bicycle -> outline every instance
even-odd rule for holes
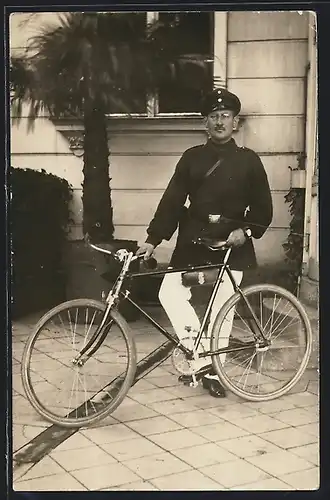
[[[24,388],[29,402],[42,417],[57,425],[75,428],[93,424],[110,414],[120,405],[133,383],[137,367],[135,341],[130,327],[117,309],[122,300],[128,300],[140,313],[148,321],[173,344],[172,361],[178,373],[191,375],[195,387],[198,382],[191,362],[201,356],[211,358],[211,363],[223,386],[237,395],[249,401],[265,401],[280,397],[292,389],[304,373],[311,353],[312,335],[310,322],[303,306],[292,293],[276,285],[258,284],[240,288],[235,281],[228,264],[231,248],[221,241],[212,243],[200,239],[194,243],[206,245],[209,250],[224,252],[223,263],[173,269],[158,270],[145,273],[129,271],[131,263],[142,257],[123,249],[113,252],[100,246],[89,243],[92,248],[115,258],[122,268],[105,300],[77,299],[65,302],[53,308],[40,319],[28,340],[23,353],[21,374]],[[136,277],[162,275],[174,272],[201,271],[215,268],[218,272],[198,333],[192,338],[192,348],[188,348],[178,337],[164,328],[130,297],[129,282]],[[234,293],[219,311],[213,327],[208,351],[198,349],[207,325],[211,308],[225,271],[233,284]],[[226,346],[219,347],[221,340],[221,328],[230,313],[234,317],[231,334]],[[90,386],[85,385],[88,377]],[[225,361],[220,354],[226,354]]]

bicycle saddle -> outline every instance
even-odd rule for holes
[[[213,250],[223,250],[227,248],[227,242],[223,240],[217,240],[209,238],[198,238],[195,243],[197,244],[201,244],[210,248]]]

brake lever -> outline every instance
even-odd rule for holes
[[[156,269],[158,265],[158,261],[153,257],[147,258],[149,259],[144,259],[144,255],[138,255],[140,256],[136,256],[131,260],[141,260],[141,261],[146,269],[150,269],[151,270]]]
[[[146,268],[151,270],[156,269],[158,264],[157,260],[153,257],[148,258],[150,259],[143,260],[143,264]]]

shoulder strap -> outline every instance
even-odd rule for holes
[[[220,165],[223,162],[224,158],[221,158],[206,172],[203,178],[204,179],[205,179],[211,175]]]

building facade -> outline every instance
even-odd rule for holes
[[[307,12],[284,12],[214,12],[209,23],[203,28],[211,40],[214,57],[213,74],[215,85],[225,86],[240,97],[242,104],[242,120],[235,138],[238,144],[255,150],[261,157],[268,175],[274,203],[274,217],[271,226],[260,241],[255,242],[259,262],[264,264],[280,262],[284,259],[283,244],[288,236],[290,220],[289,207],[284,198],[290,188],[296,186],[306,190],[304,273],[316,277],[318,266],[316,127],[316,24],[314,14]],[[171,112],[164,97],[163,101],[149,100],[146,112],[129,118],[117,115],[109,117],[108,125],[110,156],[110,170],[115,230],[115,237],[143,241],[146,235],[146,228],[179,158],[185,149],[205,141],[206,137],[201,118],[190,109]],[[19,126],[13,125],[11,131],[11,163],[13,167],[43,169],[68,180],[74,190],[73,212],[75,221],[71,229],[71,239],[82,239],[82,140],[82,123],[65,120],[51,121],[45,116],[37,118],[33,132],[27,133],[24,112]],[[10,17],[10,53],[20,52],[26,45],[28,38],[36,33],[44,22],[58,22],[56,13],[39,13],[32,21],[22,25],[28,14],[16,13]],[[167,262],[174,244],[175,235],[171,241],[163,243],[157,250],[157,260]],[[305,155],[303,173],[298,176],[293,173],[300,164],[299,159]],[[145,13],[149,21],[158,13]]]

